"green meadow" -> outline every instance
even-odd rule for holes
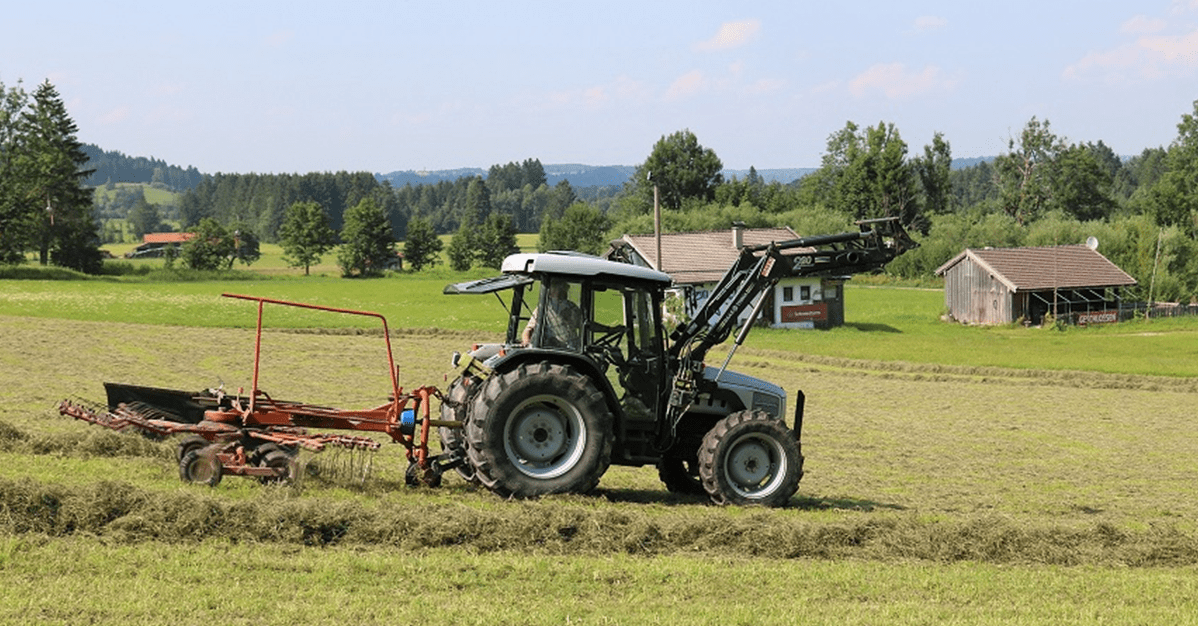
[[[593,494],[508,502],[450,475],[439,489],[404,487],[402,448],[384,445],[365,476],[338,470],[355,460],[306,453],[302,461],[326,470],[291,487],[269,487],[231,476],[211,490],[179,483],[172,445],[59,417],[53,406],[64,397],[102,400],[104,380],[189,389],[249,386],[257,306],[220,295],[234,293],[380,312],[388,318],[402,385],[445,385],[449,353],[501,335],[504,311],[493,296],[443,296],[444,285],[489,271],[401,273],[374,280],[343,280],[331,264],[303,278],[266,246],[262,262],[224,277],[182,276],[166,281],[160,268],[89,280],[26,269],[0,279],[0,549],[0,624],[198,624],[927,624],[1182,624],[1198,622],[1198,499],[1194,499],[1198,430],[1193,418],[1198,323],[1156,319],[1087,329],[971,328],[942,322],[942,292],[861,279],[846,289],[846,326],[828,332],[754,329],[730,367],[807,394],[804,450],[807,474],[790,506],[780,509],[719,507],[664,491],[653,468],[612,468]],[[373,320],[280,307],[266,308],[261,384],[272,396],[350,407],[376,405],[388,390],[384,345]]]

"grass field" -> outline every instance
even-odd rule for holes
[[[400,447],[383,447],[366,481],[305,479],[298,488],[271,488],[230,477],[214,490],[179,484],[171,446],[59,418],[53,404],[69,395],[101,399],[104,380],[189,389],[249,385],[255,307],[218,296],[229,291],[383,311],[391,320],[402,385],[444,384],[450,352],[498,335],[500,307],[493,297],[442,297],[439,289],[462,276],[444,272],[362,281],[320,277],[171,282],[0,280],[0,383],[0,623],[363,624],[925,624],[1181,624],[1198,622],[1198,520],[1194,365],[1198,328],[1183,321],[1156,321],[1090,329],[965,328],[938,321],[942,295],[937,291],[859,286],[846,290],[848,325],[830,332],[754,331],[732,367],[808,395],[804,435],[807,474],[791,507],[775,510],[720,508],[665,492],[652,468],[612,468],[594,494],[509,503],[449,476],[441,489],[404,488]],[[375,405],[387,388],[381,336],[329,328],[362,324],[268,310],[261,385],[274,396],[349,407]]]

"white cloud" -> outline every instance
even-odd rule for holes
[[[1186,34],[1177,36],[1158,36],[1141,38],[1138,43],[1149,55],[1166,63],[1181,65],[1187,67],[1198,67],[1198,30]]]
[[[1177,35],[1162,35],[1142,36],[1133,41],[1105,51],[1092,52],[1065,68],[1062,75],[1067,79],[1081,80],[1093,77],[1110,81],[1149,80],[1159,79],[1179,70],[1190,70],[1198,68],[1198,29],[1188,33]]]
[[[946,27],[949,21],[945,18],[937,16],[922,16],[915,19],[914,26],[917,31],[928,31],[935,30]]]
[[[703,90],[706,86],[708,82],[703,73],[697,70],[694,70],[683,75],[677,79],[670,85],[665,94],[665,99],[668,101],[683,99],[693,95]]]
[[[103,124],[113,124],[121,122],[128,118],[130,111],[130,107],[126,105],[122,105],[104,114],[99,117],[99,122]]]
[[[889,99],[902,99],[917,96],[936,91],[950,89],[955,86],[956,80],[945,77],[941,69],[935,66],[928,66],[916,72],[908,71],[903,63],[891,63],[874,65],[849,82],[849,90],[854,96],[861,97],[875,91],[880,92]]]
[[[266,45],[271,48],[281,48],[286,46],[294,37],[294,33],[291,31],[277,31],[267,36],[265,40]]]
[[[723,23],[720,27],[716,35],[709,39],[696,44],[696,49],[703,51],[711,51],[731,49],[743,46],[753,40],[760,30],[761,24],[760,20],[751,19]]]
[[[649,97],[645,85],[626,76],[620,76],[610,83],[594,85],[575,89],[564,90],[548,93],[542,103],[546,102],[553,108],[582,107],[589,110],[598,110],[611,105],[624,106],[645,101]],[[534,99],[528,106],[535,106],[539,96],[530,96]]]
[[[1153,18],[1142,15],[1138,15],[1123,23],[1120,28],[1121,32],[1134,35],[1141,35],[1154,33],[1162,31],[1167,27],[1167,21],[1161,18]]]

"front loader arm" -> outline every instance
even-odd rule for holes
[[[854,274],[878,271],[897,256],[917,246],[896,218],[857,221],[860,231],[809,237],[743,248],[737,260],[722,278],[693,319],[676,329],[671,336],[670,357],[701,361],[710,348],[725,341],[735,328],[739,316],[761,294],[769,289],[781,278],[811,276],[849,276]],[[797,248],[811,248],[797,253],[782,254]]]

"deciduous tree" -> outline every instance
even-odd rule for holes
[[[570,250],[599,255],[607,245],[606,233],[611,227],[611,222],[601,211],[589,204],[580,202],[569,206],[559,220],[547,216],[542,222],[537,249],[543,252],[551,250]]]
[[[1183,115],[1177,126],[1178,136],[1169,147],[1164,162],[1165,170],[1147,192],[1146,210],[1155,218],[1158,224],[1179,226],[1192,236],[1198,236],[1198,101],[1194,101],[1192,113]]]
[[[182,246],[180,257],[187,267],[197,270],[212,270],[227,269],[231,267],[237,246],[231,232],[213,218],[202,218],[192,231],[196,235]]]
[[[373,198],[365,197],[356,205],[345,212],[343,229],[341,234],[342,244],[337,258],[344,276],[349,277],[355,276],[364,277],[381,275],[388,265],[395,257],[395,240],[390,222],[386,214]]]
[[[330,225],[328,216],[320,205],[313,201],[293,202],[288,208],[279,231],[281,245],[284,251],[284,260],[292,267],[303,267],[305,276],[309,275],[311,265],[319,263],[323,255],[336,245],[337,235]]]
[[[717,186],[723,181],[722,174],[723,164],[714,151],[701,145],[693,132],[685,129],[663,137],[655,144],[648,158],[638,168],[631,182],[644,206],[652,206],[654,185],[658,190],[660,203],[663,208],[677,210],[682,208],[684,199],[693,198],[705,202],[713,199]]]
[[[1051,132],[1048,119],[1042,122],[1033,116],[1022,131],[1018,140],[1010,138],[1008,144],[1008,152],[997,157],[994,162],[994,168],[1001,209],[1022,225],[1033,219],[1046,209],[1052,195],[1052,165],[1054,160],[1066,147],[1064,141]]]

